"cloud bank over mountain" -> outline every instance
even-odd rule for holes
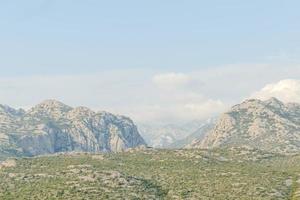
[[[258,98],[264,100],[268,99],[272,97],[275,97],[285,102],[295,102],[300,103],[300,80],[290,79],[286,79],[275,83],[268,84],[259,91],[254,93],[252,96],[254,98]]]
[[[296,66],[284,66],[248,64],[246,65],[232,65],[176,71],[170,71],[142,69],[110,70],[90,74],[44,75],[40,75],[5,77],[0,77],[0,103],[19,107],[27,108],[45,99],[57,99],[73,106],[85,105],[96,110],[105,110],[130,116],[134,120],[138,122],[148,122],[171,123],[185,122],[196,119],[201,120],[223,112],[228,109],[232,105],[237,103],[244,99],[253,97],[265,99],[274,96],[283,101],[300,101],[299,92],[299,87],[300,67]]]

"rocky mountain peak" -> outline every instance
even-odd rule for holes
[[[260,100],[256,99],[248,99],[244,101],[243,102],[232,107],[230,111],[238,110],[237,111],[244,109],[261,109],[265,107],[264,102]]]
[[[70,110],[73,108],[69,106],[68,106],[61,102],[53,99],[47,99],[49,100],[45,100],[33,108],[36,109],[52,110],[56,109],[63,110]]]
[[[284,103],[277,99],[278,98],[273,97],[263,102],[268,106],[271,106],[277,109],[281,109],[285,107]]]
[[[73,109],[72,108],[72,107],[66,105],[59,101],[51,99],[44,101],[30,109],[26,114],[26,115],[35,116],[38,118],[46,118],[53,119],[57,120],[61,118],[68,112]]]
[[[122,151],[128,148],[134,148],[142,145],[146,145],[143,139],[140,135],[134,123],[129,118],[121,117],[111,114],[103,116],[85,107],[79,107],[73,108],[55,100],[46,100],[29,110],[22,116],[2,116],[0,111],[0,153],[5,151],[10,152],[17,152],[22,155],[30,156],[60,152],[76,151],[93,152],[109,152]],[[5,146],[1,142],[1,138],[5,139]],[[7,149],[8,147],[14,149]]]
[[[203,148],[212,148],[226,146],[239,146],[244,145],[256,148],[260,148],[263,150],[279,153],[293,152],[300,151],[300,113],[297,105],[292,106],[289,104],[285,104],[275,98],[271,98],[271,99],[264,101],[252,99],[251,100],[247,100],[233,107],[229,111],[222,115],[213,129],[202,141],[196,142],[191,146]]]

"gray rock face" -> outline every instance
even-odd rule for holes
[[[252,99],[235,106],[228,112],[222,115],[213,129],[203,140],[193,142],[189,147],[194,148],[208,148],[238,146],[247,146],[267,151],[278,153],[295,153],[300,151],[300,105],[295,103],[291,104],[285,104],[274,98],[272,98],[266,101],[263,101]]]
[[[105,112],[96,112],[84,107],[73,108],[55,100],[47,100],[36,106],[26,112],[22,110],[16,110],[7,106],[0,106],[0,153],[16,155],[17,154],[31,156],[61,152],[75,151],[94,152],[115,152],[122,151],[128,148],[134,148],[142,145],[146,145],[143,139],[140,135],[132,120],[123,116],[118,116]]]

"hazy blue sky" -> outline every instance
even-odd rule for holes
[[[233,0],[213,0],[209,1],[195,0],[153,0],[149,1],[133,0],[114,0],[108,1],[94,0],[0,0],[0,59],[1,75],[12,74],[53,73],[57,74],[74,72],[87,73],[114,68],[153,68],[177,71],[229,64],[250,63],[291,62],[297,62],[300,55],[300,11],[300,1],[294,0],[253,0],[249,1]]]
[[[75,106],[82,105],[94,108],[128,115],[138,121],[159,122],[166,123],[206,118],[224,111],[232,105],[250,97],[265,98],[275,96],[285,101],[300,101],[300,11],[300,1],[296,0],[205,0],[80,0],[0,0],[0,103],[27,108],[45,99],[54,98]]]

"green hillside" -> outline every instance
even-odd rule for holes
[[[133,150],[129,152],[114,154],[90,154],[78,153],[8,160],[8,166],[0,168],[0,199],[81,199],[218,199],[222,200],[229,199],[300,199],[300,155],[286,156],[262,152],[254,149],[236,148],[234,149],[219,149],[211,151],[199,150],[177,150],[173,151],[163,150]]]

